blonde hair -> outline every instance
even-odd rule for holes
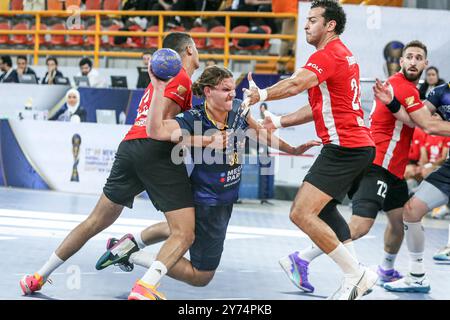
[[[219,84],[223,80],[229,78],[233,78],[233,74],[228,69],[216,66],[208,66],[203,72],[198,79],[194,82],[192,86],[192,90],[193,94],[199,97],[204,97],[204,87],[213,87]]]

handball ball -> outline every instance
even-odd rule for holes
[[[179,72],[182,66],[181,61],[180,55],[175,51],[171,49],[167,48],[163,48],[158,50],[152,55],[151,62],[151,69],[155,76],[162,80],[168,80],[176,76]]]

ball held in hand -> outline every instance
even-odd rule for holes
[[[158,50],[152,55],[151,64],[151,70],[155,76],[162,80],[168,80],[174,77],[178,74],[182,67],[181,58],[179,54],[175,51],[171,49],[167,48],[163,48]]]

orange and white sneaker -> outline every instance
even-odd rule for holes
[[[141,280],[137,280],[131,292],[128,297],[128,300],[166,300],[166,297],[161,293],[157,291],[155,286],[152,286],[147,284]]]
[[[24,295],[28,295],[40,290],[45,283],[46,282],[44,278],[37,273],[33,274],[35,275],[25,275],[20,281],[20,285]]]

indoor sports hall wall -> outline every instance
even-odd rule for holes
[[[412,40],[420,40],[428,46],[429,53],[428,57],[430,64],[439,67],[441,78],[450,79],[450,61],[449,57],[450,47],[450,37],[448,31],[450,16],[450,10],[433,10],[371,6],[343,5],[347,15],[347,22],[346,29],[341,37],[345,43],[354,54],[360,65],[362,78],[375,78],[386,79],[386,63],[383,52],[385,45],[392,41],[399,41],[405,44]],[[315,49],[310,45],[306,43],[304,28],[308,11],[310,7],[309,3],[299,2],[299,16],[296,65],[302,67]]]

